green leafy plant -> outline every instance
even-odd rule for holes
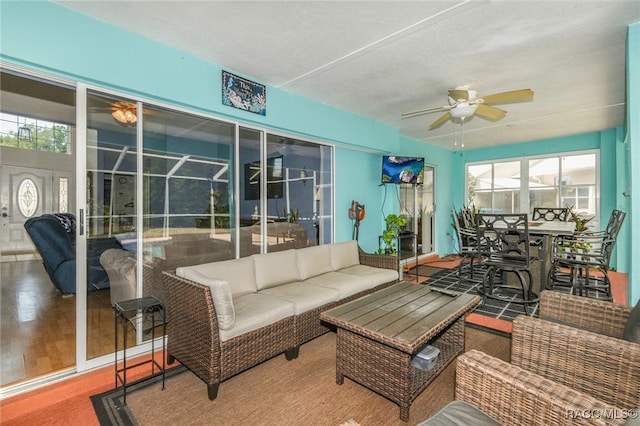
[[[291,223],[296,223],[296,225],[299,221],[299,210],[298,208],[294,209],[290,209],[288,213],[286,209],[287,208],[283,209],[283,216],[282,216],[285,221]]]
[[[592,220],[593,220],[595,216],[590,217],[586,218],[584,217],[584,213],[576,212],[573,206],[567,206],[570,219],[570,221],[575,222],[576,226],[575,231],[578,234],[586,231],[588,228],[587,224]]]
[[[593,247],[589,240],[580,239],[580,235],[584,233],[588,230],[588,223],[596,216],[584,217],[584,213],[576,212],[573,206],[567,206],[568,210],[569,220],[576,223],[574,234],[575,239],[564,241],[560,246],[564,248],[563,251],[580,251],[586,253]]]
[[[382,237],[383,247],[379,248],[378,253],[394,255],[397,255],[396,239],[400,233],[406,227],[407,221],[404,217],[396,214],[388,214],[385,219],[386,228],[383,232]]]
[[[475,217],[478,212],[478,210],[474,204],[471,204],[470,207],[462,206],[459,211],[454,210],[459,224],[461,228],[466,228],[470,229],[475,227],[475,222],[474,224]],[[452,227],[455,229],[456,228],[455,223],[452,223]]]

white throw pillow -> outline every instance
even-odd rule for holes
[[[235,324],[235,311],[233,303],[233,298],[230,287],[229,281],[211,278],[195,270],[191,270],[188,279],[209,287],[211,292],[219,328],[223,330],[229,330],[233,328]]]
[[[228,282],[223,280],[211,280],[210,287],[214,305],[215,306],[219,328],[223,330],[229,330],[233,328],[235,324],[235,313],[232,294]]]

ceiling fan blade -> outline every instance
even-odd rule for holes
[[[468,90],[460,89],[449,89],[448,92],[449,97],[457,101],[460,100],[469,100],[469,92]]]
[[[442,125],[446,122],[451,118],[451,116],[449,112],[447,112],[444,114],[432,123],[430,124],[429,129],[430,130],[436,129]]]
[[[501,109],[483,104],[478,104],[476,109],[475,114],[482,118],[493,121],[497,121],[505,116],[507,112]]]
[[[522,89],[520,90],[510,91],[506,92],[498,93],[482,97],[485,104],[501,104],[508,103],[521,102],[532,101],[534,96],[534,92],[530,89]]]
[[[402,119],[409,118],[417,117],[418,116],[435,112],[446,111],[451,108],[447,106],[443,106],[445,107],[437,107],[421,110],[405,113],[401,115]]]

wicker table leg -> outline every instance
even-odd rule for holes
[[[409,421],[410,415],[410,404],[400,404],[400,413],[399,417],[402,421],[407,422]]]

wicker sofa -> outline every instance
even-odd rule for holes
[[[168,360],[170,364],[177,359],[207,384],[210,400],[216,399],[220,382],[281,353],[289,360],[297,358],[300,345],[328,331],[320,321],[320,312],[390,285],[398,281],[398,257],[364,253],[355,241],[339,243],[294,249],[231,260],[178,268],[174,271],[163,271],[163,283],[168,315],[171,319],[168,328]]]

